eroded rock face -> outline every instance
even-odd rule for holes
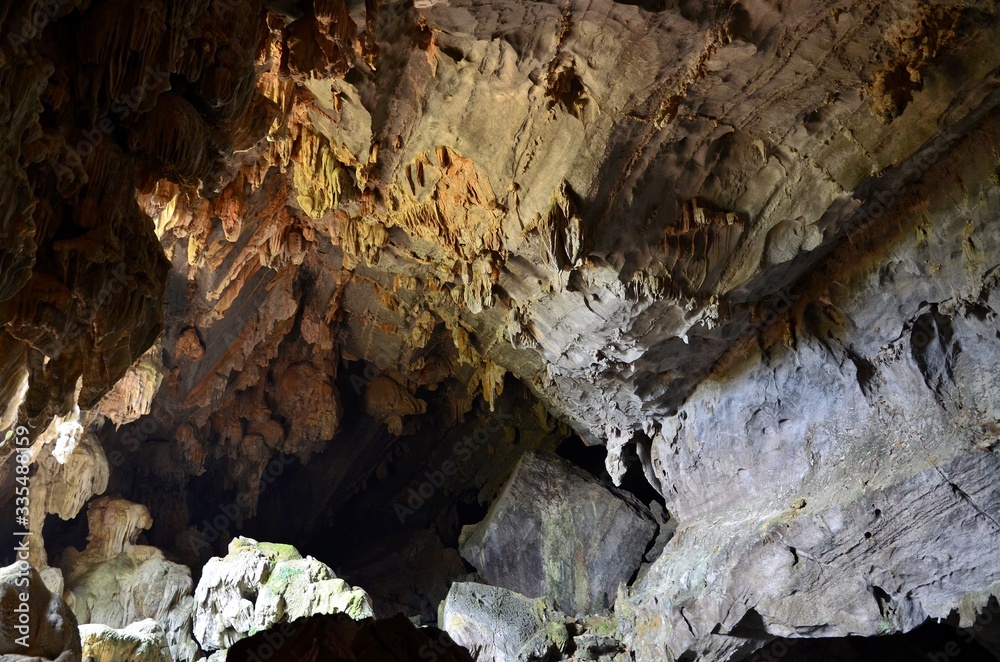
[[[544,600],[534,600],[506,589],[474,583],[454,583],[442,607],[441,625],[458,644],[468,649],[475,659],[502,662],[520,662],[561,657],[561,653],[568,649],[569,638],[564,615],[545,604]]]
[[[152,520],[144,506],[119,499],[102,497],[90,502],[88,509],[89,543],[83,553],[71,547],[62,556],[61,565],[65,579],[67,601],[81,624],[106,626],[87,630],[90,643],[102,657],[126,653],[151,659],[160,654],[157,637],[163,637],[173,660],[181,662],[190,662],[198,658],[198,649],[192,638],[193,584],[189,568],[166,559],[162,550],[151,546],[135,544],[140,533],[151,526]],[[155,621],[159,630],[154,632],[146,621]]]
[[[499,662],[526,662],[542,660],[565,660],[575,662],[623,662],[628,659],[624,645],[617,639],[616,624],[607,616],[591,616],[578,621],[553,608],[549,599],[533,599],[506,589],[470,582],[455,582],[441,608],[441,625],[454,641],[470,651],[475,659]]]
[[[370,598],[362,589],[349,586],[344,580],[337,578],[328,566],[310,557],[303,558],[292,546],[258,542],[247,538],[238,538],[230,543],[228,556],[212,559],[205,567],[195,593],[194,633],[202,648],[208,651],[230,648],[234,643],[256,632],[314,614],[346,614],[355,620],[373,616]]]
[[[633,497],[624,493],[616,493],[583,471],[553,454],[529,453],[523,456],[505,487],[482,522],[464,531],[461,552],[488,583],[536,598],[546,596],[552,598],[560,609],[573,614],[593,613],[612,606],[620,584],[628,584],[635,573],[657,529],[651,513]]]
[[[872,635],[912,629],[928,618],[945,618],[956,609],[963,624],[971,623],[995,590],[998,575],[992,556],[978,554],[997,535],[993,518],[998,496],[990,477],[995,467],[996,317],[992,305],[998,256],[984,239],[1000,200],[992,184],[977,189],[969,208],[960,212],[938,196],[936,179],[928,178],[915,193],[915,200],[929,200],[924,223],[898,238],[891,262],[861,268],[853,277],[836,282],[827,271],[811,281],[823,297],[803,300],[731,369],[725,378],[707,380],[652,441],[651,463],[668,508],[681,522],[678,532],[635,592],[637,628],[669,603],[685,620],[636,635],[652,648],[670,641],[675,652],[707,645],[713,629],[738,634],[742,618],[758,621],[773,635]],[[982,170],[971,160],[948,159],[940,168],[974,182]],[[711,576],[711,586],[689,593],[701,578]],[[857,252],[846,249],[838,259],[849,262]],[[947,258],[962,247],[968,259]],[[765,584],[752,581],[759,572],[770,577]]]

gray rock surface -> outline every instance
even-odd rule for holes
[[[628,583],[641,563],[643,556],[658,527],[648,509],[627,493],[613,491],[582,470],[554,454],[527,453],[522,458],[483,521],[463,531],[461,553],[491,585],[506,588],[531,597],[551,596],[558,608],[572,614],[586,614],[610,607],[621,583]]]
[[[634,606],[633,646],[644,660],[665,648],[673,654],[712,651],[706,659],[727,659],[754,637],[869,636],[911,630],[927,620],[955,616],[966,627],[1000,589],[1000,561],[993,552],[1000,543],[1000,491],[994,478],[1000,465],[1000,364],[998,286],[1000,255],[992,227],[1000,206],[1000,190],[991,184],[972,186],[968,182],[987,181],[975,158],[950,158],[939,169],[965,181],[965,205],[956,207],[938,178],[929,176],[914,193],[926,208],[918,226],[901,233],[886,261],[860,267],[849,275],[837,275],[850,260],[850,250],[817,275],[799,303],[722,373],[705,381],[674,416],[657,420],[650,462],[657,484],[680,527],[657,561],[618,608],[621,613]]]
[[[498,662],[534,662],[558,657],[567,647],[570,637],[566,628],[565,616],[546,604],[544,600],[533,599],[505,589],[476,583],[457,582],[453,585],[443,605],[439,621],[442,627],[456,643],[468,649],[476,660],[494,660]]]
[[[60,596],[50,593],[36,570],[32,566],[14,564],[0,569],[0,659],[9,662],[53,660],[57,662],[81,662],[80,634],[75,616]],[[26,594],[26,603],[21,599]]]
[[[616,622],[608,615],[594,615],[581,619],[573,619],[555,609],[548,599],[532,599],[510,590],[472,582],[455,582],[441,606],[440,623],[455,642],[468,649],[476,660],[502,662],[533,662],[563,660],[578,662],[624,662],[628,659],[624,645],[618,640]]]

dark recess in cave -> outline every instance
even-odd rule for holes
[[[909,633],[888,635],[879,637],[858,637],[799,639],[777,639],[749,658],[749,662],[853,662],[995,662],[995,658],[976,642],[974,631],[958,629],[947,623],[928,622]]]
[[[606,447],[597,445],[588,446],[578,435],[573,435],[562,442],[556,450],[557,454],[586,471],[602,482],[610,486],[612,483],[605,464],[607,453]],[[647,506],[655,501],[662,505],[664,501],[646,479],[634,444],[628,444],[621,453],[627,470],[623,477],[620,488],[632,494]]]
[[[87,545],[88,527],[87,510],[83,509],[77,516],[69,520],[64,520],[53,514],[47,515],[43,528],[43,539],[50,565],[58,566],[58,562],[63,552],[71,546],[83,552]]]

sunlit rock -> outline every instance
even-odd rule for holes
[[[228,556],[211,559],[204,568],[195,593],[194,633],[202,648],[209,651],[230,648],[235,642],[259,631],[306,616],[343,613],[354,619],[368,618],[373,615],[370,599],[362,589],[350,586],[335,575],[329,567],[311,557],[303,558],[292,546],[255,541],[247,538],[236,538],[230,543]]]
[[[122,629],[112,629],[105,625],[91,624],[79,626],[83,654],[86,659],[95,662],[173,662],[162,626],[155,620],[147,619],[132,624]]]
[[[158,622],[175,661],[188,662],[197,659],[197,647],[192,639],[191,622],[194,605],[191,594],[193,585],[189,568],[166,559],[161,549],[135,543],[140,533],[151,526],[152,520],[144,506],[117,499],[102,497],[91,502],[88,511],[89,536],[87,548],[82,552],[70,547],[63,555],[61,564],[66,580],[66,597],[80,623],[103,625],[114,630],[120,630],[140,621],[151,619]]]
[[[441,625],[455,642],[468,649],[477,660],[494,660],[498,662],[521,662],[529,660],[559,659],[562,653],[570,651],[568,644],[571,638],[564,615],[546,604],[544,600],[531,599],[521,594],[501,588],[473,583],[454,583],[442,606]]]

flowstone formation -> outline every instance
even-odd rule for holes
[[[107,497],[98,497],[90,502],[88,509],[88,546],[81,552],[72,546],[63,553],[61,560],[67,602],[81,624],[104,627],[81,630],[84,643],[95,651],[92,655],[98,659],[128,652],[139,660],[155,660],[161,653],[160,638],[169,648],[170,659],[180,662],[192,662],[200,657],[192,636],[193,601],[191,571],[183,565],[168,560],[160,548],[135,544],[141,532],[153,524],[145,506]],[[150,621],[156,624],[156,631],[151,629]]]
[[[364,656],[379,631],[398,633],[404,655],[442,641],[402,622],[450,628],[478,657],[737,661],[809,638],[800,655],[871,650],[858,642],[899,634],[913,647],[943,644],[980,623],[1000,593],[1000,496],[994,479],[1000,460],[1000,251],[995,240],[1000,203],[1000,22],[996,0],[710,0],[26,0],[0,7],[0,451],[0,518],[23,528],[41,613],[61,615],[30,649],[51,659],[81,654],[63,602],[76,611],[93,654],[197,660],[316,613],[335,610],[380,620],[313,619],[289,652],[328,636],[347,658]],[[997,648],[978,630],[961,655]],[[3,565],[19,560],[13,549],[0,548]],[[478,599],[513,611],[473,609]]]

